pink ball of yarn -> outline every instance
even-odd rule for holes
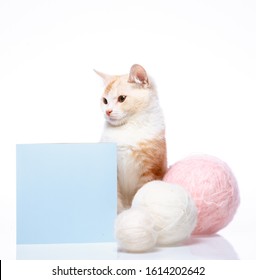
[[[163,180],[167,182],[183,186],[192,196],[198,209],[198,221],[193,233],[194,235],[205,234],[213,234],[228,225],[233,218],[239,205],[240,201],[239,191],[237,182],[231,170],[227,164],[219,159],[208,155],[204,155],[202,156],[191,156],[180,161],[171,166],[165,175]]]

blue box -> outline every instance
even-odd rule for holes
[[[17,196],[17,244],[37,244],[70,243],[109,242],[114,242],[114,222],[117,211],[117,175],[116,148],[115,144],[109,143],[98,143],[96,144],[22,144],[16,146]]]

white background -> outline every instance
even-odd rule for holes
[[[255,171],[256,147],[256,100],[256,4],[255,0],[175,1],[160,0],[154,1],[114,1],[97,0],[93,1],[71,0],[35,1],[1,0],[0,5],[0,203],[0,258],[15,259],[15,171],[15,143],[57,143],[98,142],[102,130],[103,120],[99,105],[101,93],[103,89],[101,81],[92,70],[96,69],[111,74],[119,74],[128,73],[130,66],[135,63],[141,64],[154,79],[158,87],[159,97],[165,114],[168,149],[169,165],[190,154],[205,153],[219,157],[229,164],[237,178],[241,194],[241,205],[233,222],[220,234],[230,241],[240,258],[254,258],[256,226],[256,175]]]

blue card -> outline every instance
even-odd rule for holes
[[[70,243],[114,242],[114,222],[117,211],[117,175],[116,148],[115,144],[107,143],[98,143],[96,144],[23,144],[16,146],[17,196],[17,244],[37,244]]]

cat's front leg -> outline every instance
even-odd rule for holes
[[[124,198],[120,190],[120,186],[118,186],[117,195],[117,212],[118,214],[125,210],[126,209],[128,208],[126,206],[125,208],[124,202]]]

